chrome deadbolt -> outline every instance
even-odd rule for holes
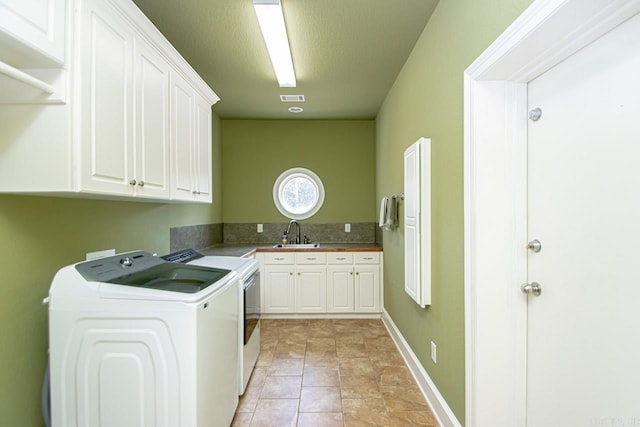
[[[525,294],[529,295],[540,296],[542,291],[541,289],[541,285],[539,283],[535,282],[530,282],[532,283],[525,283],[521,285],[521,291]]]
[[[540,119],[542,115],[542,111],[541,108],[537,107],[539,108],[535,108],[529,111],[528,116],[530,120],[534,121],[534,122],[539,120]]]
[[[542,246],[540,241],[536,239],[534,239],[529,242],[527,246],[528,248],[529,249],[536,253],[540,252]]]

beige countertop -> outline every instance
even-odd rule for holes
[[[383,250],[381,245],[370,243],[320,243],[320,246],[316,248],[273,248],[274,244],[265,244],[261,243],[251,244],[221,244],[202,249],[197,250],[205,256],[229,256],[244,257],[253,255],[256,252],[350,252],[380,252]]]

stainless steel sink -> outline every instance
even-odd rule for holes
[[[310,243],[308,244],[277,244],[273,246],[273,248],[278,249],[304,249],[319,248],[321,244],[317,243]]]

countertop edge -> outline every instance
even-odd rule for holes
[[[338,244],[333,243],[329,244],[320,244],[321,246],[317,248],[273,248],[272,245],[257,244],[227,245],[216,245],[197,250],[206,256],[232,256],[248,258],[253,256],[257,253],[290,252],[383,252],[383,246],[376,244],[360,244],[356,243]]]

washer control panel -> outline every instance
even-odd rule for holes
[[[80,263],[75,266],[76,270],[88,281],[107,282],[115,278],[144,270],[145,269],[168,262],[158,257],[154,256],[150,253],[145,251],[136,251],[125,253]]]

